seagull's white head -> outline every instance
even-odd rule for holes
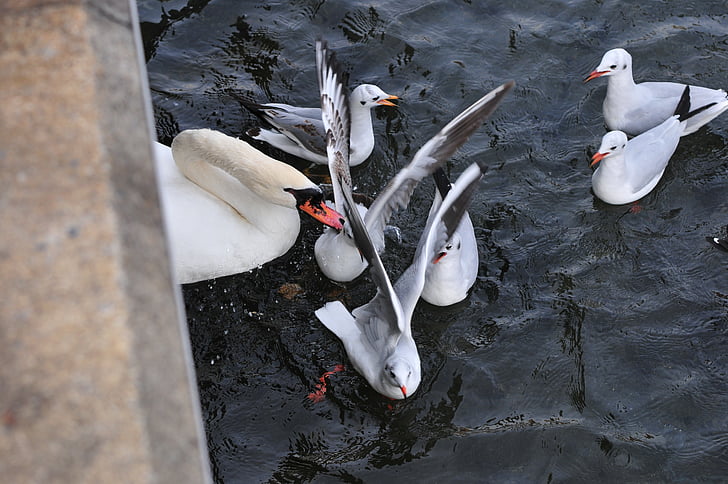
[[[377,86],[370,84],[363,84],[354,89],[350,97],[352,105],[362,106],[370,109],[379,105],[392,106],[397,106],[390,101],[399,98],[394,95],[389,95]]]
[[[590,166],[594,166],[598,162],[616,154],[622,153],[626,147],[628,140],[627,135],[621,131],[611,131],[604,135],[598,152],[593,155]]]
[[[395,399],[402,399],[406,398],[415,392],[419,385],[420,381],[420,373],[419,368],[415,368],[409,361],[403,358],[390,358],[385,365],[383,371],[383,378],[386,392],[386,396]]]
[[[626,72],[631,76],[632,68],[632,57],[627,51],[621,48],[618,48],[607,51],[604,55],[598,67],[583,81],[586,82],[598,77],[609,76]]]
[[[432,261],[433,265],[443,261],[443,259],[450,260],[456,260],[456,257],[461,250],[462,243],[462,239],[459,233],[456,232],[435,254],[435,256]]]

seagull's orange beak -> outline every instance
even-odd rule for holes
[[[402,385],[400,388],[400,389],[402,393],[404,398],[406,399],[407,397],[407,391],[406,386]]]
[[[596,70],[590,73],[590,75],[582,82],[587,82],[591,80],[599,77],[611,71],[596,71]]]
[[[436,264],[444,258],[447,254],[447,252],[439,252],[432,261],[433,264]]]
[[[390,101],[391,100],[399,99],[398,96],[392,95],[388,97],[380,100],[376,102],[378,104],[388,106],[392,106],[396,107],[398,106]]]
[[[590,163],[590,167],[592,167],[600,161],[610,153],[608,152],[603,153],[597,152],[592,157],[592,162]]]
[[[308,214],[320,222],[337,230],[342,230],[344,226],[344,217],[339,213],[321,201],[317,203],[309,199],[298,206],[300,210]]]

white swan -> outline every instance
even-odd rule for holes
[[[322,190],[295,168],[267,156],[243,141],[209,129],[184,130],[173,141],[171,148],[155,142],[155,156],[164,217],[177,283],[189,283],[244,272],[257,267],[287,252],[297,239],[300,227],[298,208],[329,226],[342,228],[342,216],[324,204]]]

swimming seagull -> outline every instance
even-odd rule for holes
[[[479,265],[478,247],[472,222],[466,210],[456,229],[449,238],[443,240],[436,249],[436,257],[428,262],[425,284],[421,296],[428,303],[439,306],[448,306],[464,300],[477,277]],[[452,188],[447,176],[442,168],[438,168],[433,174],[436,184],[436,193],[428,217],[428,221],[435,216],[444,199]]]
[[[586,78],[585,82],[603,76],[608,77],[607,93],[603,103],[603,113],[606,125],[611,130],[620,130],[631,136],[640,134],[659,125],[672,116],[687,85],[673,82],[647,82],[636,84],[633,79],[632,70],[632,57],[625,49],[617,48],[605,53],[598,67]],[[692,106],[703,106],[712,104],[712,106],[688,121],[682,135],[691,134],[720,114],[728,108],[728,96],[724,90],[694,86],[690,86],[691,97],[690,102]]]
[[[617,205],[630,203],[647,195],[658,183],[685,130],[689,119],[711,108],[712,103],[690,112],[690,87],[685,85],[682,97],[673,116],[655,127],[629,140],[623,131],[611,131],[603,137],[599,150],[592,157],[591,166],[601,163],[592,176],[592,187],[595,195],[606,203]]]
[[[175,275],[178,283],[189,283],[244,272],[257,267],[287,252],[297,239],[300,227],[299,210],[332,227],[343,228],[343,216],[326,206],[322,190],[299,171],[289,165],[271,158],[239,139],[208,129],[184,130],[174,138],[171,148],[155,142],[155,160],[160,187],[160,195]]]
[[[272,128],[266,129],[258,127],[248,130],[247,134],[257,140],[263,141],[290,154],[318,164],[328,164],[326,149],[325,131],[322,122],[320,108],[303,108],[280,103],[259,104],[242,100],[243,105]],[[374,136],[371,115],[371,110],[378,106],[397,106],[391,101],[399,98],[397,96],[388,94],[376,85],[362,84],[353,90],[349,98],[349,108],[351,119],[350,166],[357,166],[369,158],[374,146]]]
[[[467,139],[495,109],[514,84],[510,82],[498,87],[475,103],[446,126],[417,152],[410,163],[396,174],[368,209],[357,203],[356,208],[363,220],[378,253],[384,250],[384,231],[387,223],[395,210],[406,206],[418,182],[446,161]],[[328,156],[336,210],[343,213],[346,202],[344,192],[351,198],[352,186],[348,162],[349,116],[351,103],[347,102],[342,70],[334,54],[329,52],[324,42],[319,41],[316,45],[317,68],[319,80],[324,124],[329,135]],[[362,256],[352,237],[350,228],[345,224],[345,231],[325,230],[316,242],[314,252],[319,267],[328,278],[341,282],[348,282],[359,276],[367,266],[367,261]]]
[[[429,262],[438,257],[438,249],[456,230],[485,170],[484,166],[479,162],[473,164],[463,172],[435,214],[429,221],[421,237],[412,263],[393,286],[389,279],[367,230],[354,207],[353,198],[346,192],[345,216],[349,220],[355,242],[371,266],[370,274],[377,287],[377,293],[371,301],[350,313],[340,301],[329,302],[315,312],[318,319],[342,341],[349,359],[354,367],[378,393],[393,399],[404,399],[416,392],[421,380],[421,368],[419,355],[411,330],[411,320],[414,309],[425,283],[425,276]]]

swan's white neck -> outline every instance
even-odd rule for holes
[[[262,231],[275,233],[289,229],[291,222],[298,228],[299,216],[296,210],[294,198],[283,190],[280,180],[287,180],[288,170],[280,169],[281,163],[266,156],[243,141],[209,130],[189,130],[181,133],[174,141],[172,145],[173,156],[180,171],[189,179],[230,205],[245,219],[251,224]]]

